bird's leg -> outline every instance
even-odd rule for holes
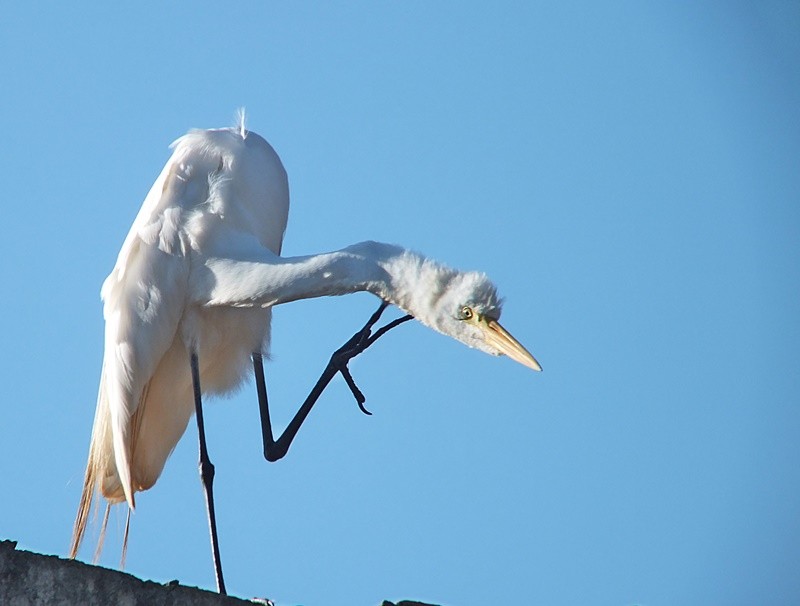
[[[205,493],[211,540],[212,552],[214,563],[217,588],[220,594],[226,595],[226,591],[223,577],[217,531],[213,493],[214,467],[208,455],[206,443],[202,406],[198,358],[196,352],[191,353],[191,370],[194,393],[195,408],[199,439],[199,470]]]
[[[372,328],[378,320],[388,304],[384,301],[361,330],[356,333],[341,347],[333,353],[324,371],[300,408],[278,439],[274,440],[269,412],[262,356],[259,352],[252,354],[261,416],[264,457],[269,461],[277,461],[284,456],[305,419],[321,394],[336,374],[341,372],[360,407],[366,414],[370,414],[363,406],[365,399],[362,393],[355,384],[347,365],[351,359],[364,351],[388,331],[402,323],[411,319],[410,315],[394,320],[371,334]]]

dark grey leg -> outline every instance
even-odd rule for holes
[[[226,595],[226,591],[223,576],[217,531],[213,494],[213,482],[215,470],[209,458],[207,450],[203,418],[198,358],[196,352],[191,353],[191,369],[197,422],[199,438],[199,467],[201,479],[204,487],[210,531],[212,551],[214,563],[217,588],[220,594]]]
[[[363,328],[354,335],[340,348],[333,353],[328,364],[309,395],[281,435],[276,441],[273,437],[272,427],[269,412],[262,357],[260,353],[253,353],[253,361],[261,416],[264,457],[269,461],[276,461],[284,457],[299,429],[321,394],[336,374],[341,372],[363,412],[370,414],[364,407],[365,398],[355,384],[347,366],[350,360],[364,351],[389,330],[411,319],[412,315],[406,315],[391,322],[371,334],[372,328],[388,305],[385,301],[370,318]]]

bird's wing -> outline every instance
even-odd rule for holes
[[[126,500],[133,509],[135,492],[132,482],[130,465],[136,429],[137,410],[141,406],[150,380],[160,360],[175,338],[185,305],[189,270],[186,256],[188,243],[184,227],[189,214],[206,200],[209,188],[208,158],[177,141],[175,151],[149,192],[125,240],[114,268],[104,283],[101,293],[106,323],[103,367],[82,495],[75,524],[70,555],[75,557],[85,532],[94,495],[98,488],[111,503]]]
[[[194,150],[179,145],[149,193],[124,243],[115,267],[103,285],[102,294],[106,324],[103,383],[110,421],[116,474],[104,474],[117,476],[125,498],[132,508],[134,503],[130,464],[135,427],[132,422],[146,392],[146,388],[159,362],[174,340],[185,308],[189,270],[187,259],[188,241],[185,226],[191,214],[207,200],[209,189],[208,157]],[[114,477],[109,486],[103,485],[103,494],[113,493]]]

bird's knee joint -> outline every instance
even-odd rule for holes
[[[263,453],[265,459],[269,462],[275,462],[279,460],[284,457],[286,453],[286,449],[271,448],[273,449],[265,449]]]
[[[210,461],[206,460],[201,460],[199,464],[199,469],[201,477],[204,481],[213,481],[215,473],[215,467]]]

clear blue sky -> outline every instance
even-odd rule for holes
[[[101,286],[147,190],[168,156],[168,143],[191,127],[228,126],[237,106],[247,106],[250,126],[274,144],[289,171],[293,205],[285,245],[286,254],[321,252],[369,238],[404,244],[461,268],[486,270],[507,297],[503,323],[543,362],[544,374],[477,353],[417,325],[403,326],[352,366],[374,416],[361,415],[342,381],[331,385],[284,461],[270,465],[262,460],[254,387],[208,405],[209,450],[215,463],[222,552],[230,591],[243,597],[268,596],[284,606],[365,606],[408,597],[455,606],[530,604],[659,605],[789,603],[800,601],[800,50],[800,9],[796,2],[616,3],[401,2],[319,4],[255,2],[226,6],[207,3],[140,3],[126,10],[105,4],[11,3],[0,21],[3,196],[1,271],[0,534],[32,550],[65,556],[80,490],[102,356]],[[131,532],[128,570],[143,578],[214,587],[203,500],[196,467],[196,432],[191,425],[155,488],[140,497]],[[376,304],[369,295],[291,304],[276,311],[268,377],[279,426],[289,419],[335,347],[352,334]],[[103,565],[117,566],[124,516],[112,517]]]

